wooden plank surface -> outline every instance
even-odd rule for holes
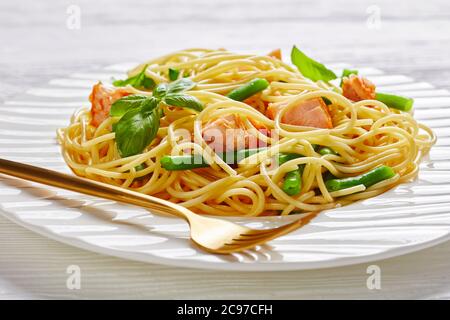
[[[147,1],[90,1],[84,0],[44,1],[19,0],[0,2],[0,103],[30,88],[44,84],[51,79],[114,63],[142,60],[166,52],[188,47],[224,47],[238,51],[266,52],[279,46],[287,51],[294,42],[325,63],[349,62],[357,66],[377,67],[391,74],[402,74],[431,83],[439,89],[448,89],[450,85],[450,1],[355,1],[233,0]],[[382,290],[367,290],[367,264],[323,270],[296,272],[253,273],[201,271],[145,264],[107,257],[73,248],[37,235],[0,217],[0,298],[193,298],[197,299],[214,298],[315,298],[319,299],[338,298],[450,298],[450,242],[417,253],[377,262],[382,271]],[[80,265],[82,272],[82,290],[68,290],[66,286],[66,267],[73,264]],[[66,27],[69,5],[77,5],[81,11],[81,28],[73,30]],[[367,21],[378,9],[380,13],[379,29]]]

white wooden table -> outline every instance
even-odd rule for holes
[[[446,1],[405,1],[401,3],[384,1],[332,1],[256,0],[252,1],[232,0],[211,1],[207,0],[138,2],[73,0],[67,1],[46,1],[17,0],[12,2],[1,1],[0,9],[0,102],[51,79],[97,66],[127,61],[137,61],[166,52],[188,47],[224,47],[234,50],[267,52],[276,47],[289,48],[294,42],[326,63],[345,62],[383,69],[390,73],[403,74],[432,83],[439,88],[450,88],[450,3]],[[450,242],[415,253],[374,263],[381,268],[381,290],[369,290],[366,285],[368,264],[314,271],[255,273],[202,271],[131,262],[84,251],[44,238],[12,223],[0,216],[0,298],[8,299],[39,298],[131,298],[202,299],[217,298],[254,299],[273,298],[277,299],[384,298],[450,298]],[[69,290],[66,285],[68,265],[80,265],[82,278],[81,290]],[[73,13],[79,8],[81,12],[80,29],[67,28],[68,10]],[[381,20],[376,19],[379,11]]]

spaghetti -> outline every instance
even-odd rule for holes
[[[77,175],[155,196],[177,203],[199,213],[218,215],[284,215],[328,209],[375,196],[416,176],[420,159],[437,140],[429,128],[417,122],[410,113],[389,106],[374,97],[368,100],[346,97],[344,86],[333,85],[330,81],[313,81],[307,78],[296,68],[283,62],[275,56],[237,54],[224,50],[190,49],[177,52],[148,61],[129,71],[127,80],[118,87],[96,87],[91,95],[92,109],[83,108],[74,113],[68,126],[58,130],[58,138],[65,161]],[[183,91],[185,104],[201,102],[202,109],[181,106],[175,99],[174,104],[160,103],[159,125],[153,139],[139,153],[125,156],[118,146],[119,121],[127,115],[113,116],[109,114],[111,103],[130,96],[155,97],[155,88],[161,88],[162,96],[165,83],[173,83],[184,79],[191,80],[194,86]],[[224,127],[240,131],[230,137],[239,146],[232,148],[207,137],[205,128],[212,128],[222,132]],[[199,165],[174,170],[164,161],[201,154]],[[252,137],[257,146],[238,161],[230,162],[223,154],[247,148]],[[229,97],[231,92],[252,90],[265,82],[268,86],[240,102]],[[377,168],[389,173],[384,179],[371,181],[369,173]],[[329,180],[349,185],[337,190],[333,189]],[[353,87],[355,93],[372,88],[362,81],[362,88]],[[257,78],[264,82],[249,83]],[[353,76],[342,78],[348,82]],[[279,155],[287,155],[284,162]]]

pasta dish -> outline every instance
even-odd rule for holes
[[[291,52],[291,65],[282,61],[280,49],[265,55],[238,54],[225,50],[193,49],[183,50],[147,61],[130,70],[126,78],[95,84],[89,97],[91,106],[77,110],[66,127],[58,130],[58,138],[65,161],[77,175],[151,195],[185,206],[198,213],[228,216],[233,215],[251,216],[301,214],[333,208],[378,195],[401,183],[409,181],[417,175],[419,162],[437,140],[434,133],[426,126],[417,122],[412,115],[413,98],[379,92],[373,83],[355,70],[332,71],[294,46]]]

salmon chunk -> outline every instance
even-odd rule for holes
[[[375,99],[375,90],[376,88],[374,84],[367,79],[363,77],[352,74],[350,77],[344,77],[342,84],[343,95],[347,98],[353,101],[370,100]]]
[[[275,58],[279,60],[283,60],[282,59],[281,49],[277,48],[279,49],[276,49],[272,51],[267,55],[269,56]]]
[[[104,120],[108,118],[111,106],[115,101],[123,97],[131,94],[131,92],[128,92],[123,88],[107,87],[100,82],[95,84],[91,93],[89,97],[91,104],[91,113],[92,117],[91,124],[97,128]]]
[[[333,127],[331,117],[327,107],[322,98],[313,98],[305,101],[301,101],[296,105],[292,107],[282,116],[281,123],[292,125],[301,126],[329,129]],[[270,119],[274,119],[277,113],[283,106],[283,105],[275,107],[272,103],[267,109],[266,114]]]
[[[263,142],[259,140],[256,136],[250,133],[246,128],[244,123],[240,117],[235,115],[228,115],[228,116],[210,121],[205,126],[202,133],[204,139],[213,150],[217,153],[238,150],[249,148],[254,148],[261,147]],[[257,127],[257,131],[262,128]]]

